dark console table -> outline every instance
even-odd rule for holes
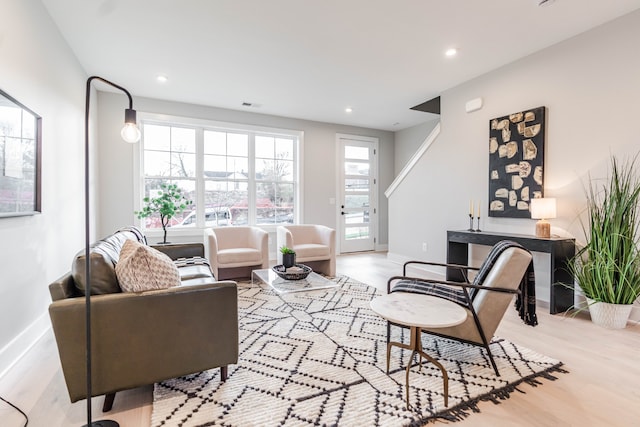
[[[574,305],[573,277],[569,271],[568,265],[575,254],[575,239],[555,237],[547,238],[539,238],[527,235],[490,232],[447,231],[447,263],[468,265],[468,244],[474,244],[492,246],[502,240],[509,240],[514,241],[533,252],[549,253],[551,258],[550,273],[550,313],[554,314],[565,311]],[[464,280],[459,270],[449,269],[447,273],[447,280],[458,281]]]

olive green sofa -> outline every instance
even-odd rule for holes
[[[120,249],[127,238],[147,243],[136,228],[127,228],[120,231],[91,246],[91,259],[92,388],[92,396],[105,395],[104,411],[110,410],[117,392],[219,367],[222,381],[226,380],[228,365],[238,363],[238,331],[237,286],[234,281],[216,281],[207,265],[197,261],[204,260],[203,244],[180,244],[154,247],[177,261],[182,285],[166,289],[137,292],[120,292],[115,271]],[[84,276],[84,250],[75,257],[71,271],[51,284],[49,288],[52,300],[49,311],[69,396],[72,402],[86,398],[87,393]]]

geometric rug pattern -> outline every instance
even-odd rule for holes
[[[449,407],[444,406],[441,371],[426,361],[419,371],[416,358],[410,374],[410,410],[405,405],[405,370],[411,352],[395,347],[391,350],[390,375],[386,375],[386,322],[368,308],[370,300],[380,294],[375,288],[343,276],[333,279],[339,283],[335,288],[298,293],[278,294],[266,284],[238,283],[240,348],[238,364],[229,366],[227,382],[220,382],[219,368],[155,384],[151,426],[312,426],[320,425],[369,426],[419,426],[435,418],[458,420],[477,410],[476,404],[482,400],[503,401],[522,382],[540,384],[539,379],[555,380],[554,373],[563,372],[562,363],[495,336],[490,346],[502,376],[496,376],[482,348],[424,334],[422,340],[424,350],[442,363],[449,374]],[[393,327],[391,340],[409,343],[408,330]]]

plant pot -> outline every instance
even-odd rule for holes
[[[621,329],[625,328],[633,306],[630,304],[615,304],[599,302],[586,298],[589,306],[589,310],[592,322],[600,326],[611,329]]]
[[[286,254],[282,254],[282,256],[283,264],[285,268],[289,268],[294,266],[296,261],[296,254],[294,253],[284,253]]]

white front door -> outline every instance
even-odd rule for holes
[[[339,226],[340,252],[344,253],[374,250],[377,219],[377,202],[376,198],[377,178],[377,160],[378,138],[339,134],[337,136],[341,167],[338,211],[339,215]]]

